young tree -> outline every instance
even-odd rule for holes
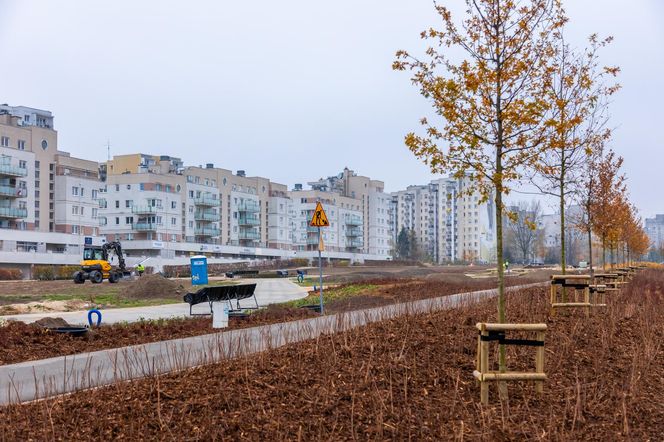
[[[532,181],[542,192],[558,199],[559,208],[560,246],[560,262],[563,274],[566,273],[567,238],[570,233],[567,229],[565,210],[570,197],[581,189],[583,168],[587,156],[591,154],[594,146],[610,137],[610,130],[605,127],[608,117],[606,111],[608,98],[618,90],[618,85],[606,85],[606,77],[618,75],[618,67],[600,67],[597,53],[599,49],[607,45],[612,39],[598,40],[596,35],[590,36],[590,46],[582,52],[574,52],[560,35],[555,55],[556,67],[552,72],[548,95],[556,112],[556,118],[550,122],[550,132],[547,142],[551,148],[547,150]]]
[[[598,193],[598,178],[599,166],[603,156],[603,143],[599,143],[586,153],[586,159],[584,163],[580,181],[580,189],[576,196],[583,210],[582,215],[576,222],[576,227],[587,234],[588,248],[588,256],[589,268],[591,277],[594,276],[592,239],[594,227],[593,209]]]
[[[469,177],[473,183],[465,190],[479,192],[484,202],[493,197],[496,210],[496,245],[498,284],[498,322],[506,322],[503,255],[503,197],[510,192],[510,184],[522,177],[524,169],[533,168],[547,147],[544,142],[547,123],[552,119],[547,94],[554,48],[552,42],[555,34],[566,22],[559,0],[466,0],[466,14],[460,27],[455,24],[449,10],[443,6],[435,5],[442,20],[442,29],[430,29],[422,33],[422,37],[434,43],[426,49],[426,57],[421,60],[405,51],[398,51],[393,66],[396,70],[412,70],[412,80],[422,95],[430,101],[440,121],[430,123],[425,117],[420,121],[426,131],[422,136],[410,132],[405,138],[406,144],[413,153],[427,164],[434,173],[451,173],[457,178]],[[445,54],[448,47],[460,48],[467,58],[457,63]],[[501,346],[499,366],[502,371],[506,370],[504,346]],[[501,387],[501,396],[505,397],[506,391]]]
[[[615,235],[616,229],[620,222],[620,218],[621,214],[620,209],[621,201],[625,199],[626,188],[625,187],[625,177],[619,174],[623,161],[622,157],[617,157],[613,151],[609,151],[597,164],[597,179],[595,188],[594,197],[590,204],[590,208],[593,230],[601,240],[602,248],[602,260],[603,268],[606,269],[606,249]]]

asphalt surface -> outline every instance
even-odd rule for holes
[[[164,373],[183,370],[187,368],[218,362],[222,360],[250,354],[292,343],[314,338],[324,333],[331,333],[403,315],[453,308],[467,302],[473,302],[496,295],[495,289],[453,295],[289,322],[146,344],[8,365],[0,366],[0,405],[35,400],[56,395]],[[540,283],[508,288],[514,290],[547,283]]]
[[[255,307],[257,302],[259,306],[290,301],[306,297],[307,293],[306,288],[301,287],[286,278],[271,278],[269,279],[243,279],[241,283],[256,283],[256,302],[252,298],[240,301],[240,307]],[[103,323],[134,322],[142,320],[148,320],[163,319],[189,316],[189,305],[185,303],[178,303],[155,306],[108,309],[101,309]],[[81,324],[87,324],[87,309],[86,311],[64,312],[46,312],[0,316],[0,319],[13,320],[30,323],[46,317],[58,317],[62,318],[72,325]],[[205,304],[198,304],[193,308],[193,313],[202,313],[209,312],[209,306]]]

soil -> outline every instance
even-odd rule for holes
[[[530,383],[509,382],[509,401],[500,403],[492,385],[490,406],[479,405],[479,388],[473,377],[477,340],[476,322],[495,319],[495,300],[451,310],[399,318],[238,359],[172,374],[86,391],[30,404],[0,408],[0,439],[70,440],[73,434],[79,440],[105,439],[150,440],[488,440],[664,440],[664,397],[661,393],[664,377],[664,291],[664,273],[651,271],[638,276],[624,291],[608,300],[607,308],[594,310],[589,317],[574,309],[550,319],[546,288],[531,289],[507,295],[508,322],[526,323],[546,322],[546,380],[544,394],[536,395]],[[532,369],[533,348],[508,346],[508,367],[513,370]]]
[[[181,296],[187,293],[185,287],[180,283],[169,279],[159,274],[153,274],[151,275],[144,275],[138,278],[130,285],[126,288],[125,296],[132,299],[168,299],[177,296]]]
[[[75,337],[50,331],[46,327],[58,327],[68,325],[62,318],[45,318],[32,324],[10,321],[0,328],[0,365],[101,350],[145,343],[219,332],[220,330],[212,328],[211,317],[198,317],[155,321],[143,321],[127,324],[103,325],[97,328],[93,328],[83,337]],[[230,318],[228,330],[302,319],[317,315],[310,310],[273,306],[242,318]]]

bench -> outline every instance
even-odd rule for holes
[[[255,276],[259,274],[259,270],[235,270],[237,271],[233,271],[227,272],[226,271],[225,276],[229,278],[233,278],[237,276]]]
[[[212,304],[215,302],[228,302],[229,306],[229,311],[241,311],[239,301],[253,297],[257,307],[250,308],[259,308],[255,295],[256,284],[246,284],[244,285],[222,286],[217,286],[205,287],[200,289],[194,293],[188,293],[184,295],[183,300],[190,305],[190,315],[206,315],[209,313],[200,313],[194,314],[192,310],[193,306],[205,302],[209,303],[210,309],[210,314],[212,314]],[[236,309],[233,309],[232,300],[236,300]]]

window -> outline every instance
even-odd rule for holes
[[[115,186],[115,191],[118,192],[119,192],[120,188],[120,186],[121,185],[117,184]]]
[[[127,184],[126,187],[127,190],[131,190],[131,185],[129,184]]]
[[[142,191],[144,190],[144,183],[140,183],[139,186],[139,190]]]
[[[95,200],[98,198],[98,190],[93,189],[92,192],[92,199]]]
[[[98,216],[98,208],[92,208],[92,218],[97,218]]]
[[[133,207],[133,200],[126,200],[125,202],[125,206],[126,208],[130,208]]]
[[[118,225],[119,225],[120,221],[120,218],[119,217],[115,217],[115,224]]]
[[[176,225],[177,219],[178,218],[172,217],[171,220],[171,225],[174,226]]]
[[[162,185],[159,183],[157,183],[156,186],[156,191],[161,191],[162,189]]]
[[[176,201],[172,201],[171,203],[171,207],[172,209],[176,209],[177,207],[177,203]]]
[[[79,206],[74,206],[76,205],[72,206],[72,214],[74,215],[78,215],[79,213]]]
[[[0,145],[4,147],[8,147],[9,145],[9,137],[3,136],[1,137],[0,138]]]
[[[39,170],[36,170],[35,173],[35,178],[38,179],[40,178],[40,174]]]
[[[55,167],[55,164],[54,163],[50,163],[49,165],[49,169],[50,171],[54,171]]]
[[[119,210],[120,206],[120,202],[121,201],[117,200],[115,202],[115,208],[118,208]]]
[[[35,168],[38,169],[40,168],[40,161],[35,161]]]
[[[79,234],[80,232],[80,226],[76,225],[73,225],[72,228],[72,233],[75,234]]]
[[[129,216],[131,217],[126,217],[125,222],[125,223],[129,225],[132,224],[133,224],[133,217]]]
[[[24,168],[24,170],[27,166],[27,162],[23,160],[20,160],[19,162],[19,166],[20,168]]]
[[[75,186],[73,187],[72,188],[72,195],[74,196],[78,196],[79,194],[79,188]]]

